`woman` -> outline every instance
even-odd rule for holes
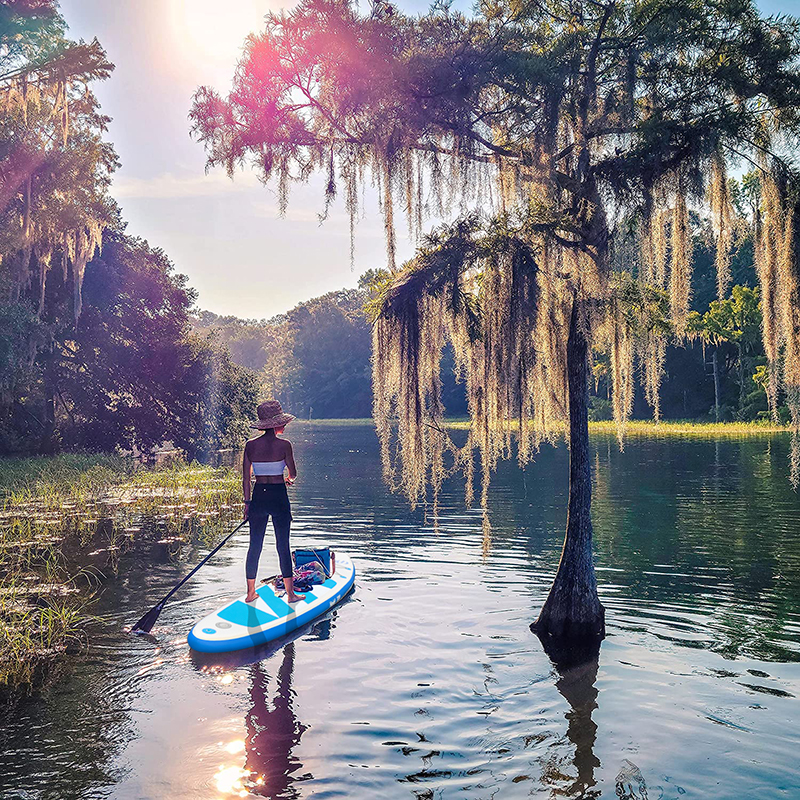
[[[284,413],[279,402],[275,400],[268,400],[257,407],[258,422],[250,427],[264,431],[262,435],[248,441],[244,449],[243,470],[244,518],[250,522],[250,542],[246,562],[247,603],[257,600],[255,584],[258,565],[268,520],[272,516],[281,571],[287,596],[287,602],[292,603],[305,599],[305,594],[294,593],[293,566],[289,544],[291,512],[286,485],[292,485],[298,475],[290,441],[277,437],[295,416]],[[250,499],[251,469],[255,478],[255,485]],[[284,472],[288,468],[288,477],[284,478]]]

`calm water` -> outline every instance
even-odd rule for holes
[[[162,614],[155,642],[122,633],[203,551],[187,552],[184,563],[123,561],[119,578],[108,584],[97,609],[107,623],[62,683],[26,706],[0,733],[0,795],[5,798],[386,798],[703,798],[800,798],[800,498],[788,487],[785,439],[629,441],[623,454],[607,439],[594,439],[596,559],[609,630],[597,663],[563,675],[555,671],[528,627],[545,595],[559,556],[566,509],[566,449],[545,449],[523,476],[513,464],[502,465],[491,494],[492,547],[483,551],[480,513],[463,510],[461,483],[448,486],[438,533],[382,487],[374,432],[369,427],[295,427],[292,432],[303,480],[293,488],[296,544],[329,542],[354,557],[358,573],[355,593],[327,617],[280,647],[212,662],[191,655],[184,640],[189,627],[224,598],[241,592],[246,536],[226,548]],[[272,574],[278,561],[271,549],[262,561],[262,574]]]

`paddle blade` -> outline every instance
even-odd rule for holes
[[[163,601],[151,609],[135,624],[131,630],[131,633],[140,634],[149,634],[152,628],[156,622],[163,608]]]

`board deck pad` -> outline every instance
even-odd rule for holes
[[[191,648],[199,652],[216,653],[233,651],[256,646],[279,638],[315,619],[339,602],[354,584],[355,569],[350,557],[336,552],[336,572],[324,582],[305,592],[305,599],[293,604],[286,603],[284,592],[276,593],[271,583],[260,586],[257,590],[258,599],[251,603],[246,603],[243,595],[199,621],[188,634],[188,642]]]

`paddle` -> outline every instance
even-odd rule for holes
[[[130,633],[141,634],[148,634],[156,622],[165,604],[175,593],[184,584],[216,553],[247,523],[247,519],[241,523],[227,536],[193,569],[182,579],[152,608],[133,626]]]

